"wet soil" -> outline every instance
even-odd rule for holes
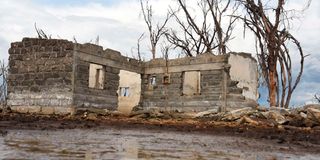
[[[46,115],[21,114],[17,113],[0,113],[0,159],[23,159],[27,157],[31,159],[166,159],[276,159],[318,159],[320,156],[320,129],[316,128],[299,127],[285,126],[272,126],[268,123],[259,123],[259,125],[241,124],[234,122],[220,122],[209,120],[202,120],[187,118],[174,118],[130,117],[115,115],[101,115],[93,114],[84,116],[83,114],[72,116]]]
[[[258,125],[240,124],[236,122],[218,122],[206,120],[184,119],[180,118],[174,119],[144,118],[133,118],[122,116],[98,116],[88,119],[88,117],[78,116],[39,115],[11,113],[0,113],[0,134],[6,135],[6,130],[18,129],[21,130],[25,129],[32,130],[46,130],[69,129],[88,129],[93,128],[104,129],[112,127],[112,128],[119,129],[123,128],[128,129],[153,130],[170,131],[189,133],[194,133],[208,135],[215,135],[232,136],[248,138],[255,140],[266,140],[274,142],[277,144],[293,144],[299,146],[301,152],[309,152],[320,153],[320,129],[316,127],[317,128],[304,127],[280,126]]]
[[[305,159],[310,160],[316,160],[320,157],[320,153],[312,152],[312,153],[301,150],[300,145],[279,143],[273,141],[260,139],[258,140],[236,136],[229,136],[209,134],[201,134],[194,132],[182,132],[151,129],[147,130],[139,128],[134,129],[118,128],[109,127],[109,128],[71,129],[39,130],[9,130],[6,136],[0,137],[0,159],[72,159],[77,160],[106,159],[133,160],[140,159],[147,160],[151,159],[162,160],[208,160],[212,159],[259,160]]]

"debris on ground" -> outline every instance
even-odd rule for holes
[[[0,112],[0,131],[8,129],[66,129],[81,128],[104,127],[115,127],[153,129],[159,129],[189,132],[193,131],[211,134],[225,134],[249,137],[270,139],[285,138],[287,142],[294,141],[301,141],[320,145],[320,110],[316,107],[309,106],[300,108],[290,109],[268,108],[264,107],[250,108],[251,107],[231,110],[224,112],[219,112],[215,109],[199,112],[186,113],[177,111],[165,111],[157,109],[144,110],[140,110],[133,111],[130,115],[126,115],[118,111],[100,110],[88,110],[84,109],[76,112],[72,115],[55,115],[26,114],[13,112],[9,109],[5,111]]]

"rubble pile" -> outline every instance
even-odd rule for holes
[[[286,125],[298,127],[316,127],[320,126],[320,105],[309,105],[299,108],[288,109],[273,107],[268,108],[264,107],[251,108],[249,107],[229,111],[225,112],[218,112],[218,110],[210,110],[202,112],[197,113],[194,117],[196,119],[206,120],[219,121],[230,122],[235,121],[242,124],[247,123],[255,125],[264,124],[272,125],[276,126],[281,125]]]
[[[274,107],[264,107],[260,106],[255,108],[248,107],[239,109],[231,110],[224,112],[219,112],[218,109],[213,109],[201,112],[194,113],[180,112],[169,112],[157,110],[156,109],[150,110],[144,110],[134,111],[128,116],[132,118],[153,119],[191,119],[205,121],[230,122],[236,122],[240,124],[262,125],[275,126],[280,126],[282,125],[298,127],[316,127],[320,128],[320,105],[308,105],[303,107],[297,108],[293,108],[289,109]]]

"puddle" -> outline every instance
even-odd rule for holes
[[[117,159],[121,160],[150,159],[166,160],[171,159],[197,160],[214,159],[252,159],[256,160],[273,159],[317,159],[320,155],[299,153],[299,149],[292,146],[285,146],[272,142],[267,142],[259,141],[238,137],[218,136],[190,133],[161,131],[157,130],[137,130],[117,129],[112,128],[108,129],[80,129],[58,130],[9,130],[7,135],[0,138],[0,159],[79,159],[83,160],[100,159]]]

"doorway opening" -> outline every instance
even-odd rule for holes
[[[130,114],[133,108],[139,104],[141,92],[141,75],[137,73],[124,70],[120,70],[119,76],[120,78],[119,83],[119,87],[117,92],[118,94],[118,111],[119,111],[125,114]]]

